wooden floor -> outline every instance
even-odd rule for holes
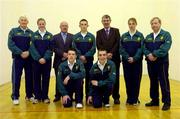
[[[165,112],[161,110],[162,104],[162,102],[160,106],[161,107],[153,107],[149,108],[144,106],[145,102],[149,102],[149,80],[147,76],[143,76],[143,78],[141,84],[141,89],[140,98],[141,104],[138,106],[126,106],[125,104],[126,96],[123,77],[120,77],[121,86],[120,90],[121,96],[121,104],[119,105],[113,105],[113,100],[111,97],[111,107],[107,109],[107,108],[94,109],[94,108],[90,106],[86,106],[85,105],[83,109],[77,109],[73,107],[71,108],[64,108],[61,106],[61,102],[55,103],[52,102],[52,101],[54,97],[54,77],[51,78],[50,88],[49,95],[51,100],[51,104],[46,104],[40,103],[35,105],[30,102],[26,101],[25,100],[24,81],[22,81],[21,86],[21,88],[20,105],[16,106],[13,105],[10,97],[11,93],[11,83],[10,83],[0,86],[0,119],[22,119],[20,118],[27,119],[67,119],[65,118],[72,119],[86,119],[84,118],[91,119],[118,119],[116,118],[123,119],[180,119],[180,82],[172,80],[170,81],[171,85],[172,106],[170,110]]]

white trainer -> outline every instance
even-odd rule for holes
[[[110,104],[105,104],[104,106],[107,108],[111,107],[110,106]]]
[[[35,98],[32,102],[33,104],[37,104],[39,101],[36,99]]]
[[[34,97],[29,97],[31,98],[25,97],[25,100],[28,101],[33,102],[34,101]]]
[[[49,104],[50,103],[50,99],[46,99],[43,101],[45,104]]]
[[[13,102],[14,105],[19,105],[19,100],[18,99],[14,99]]]
[[[77,103],[76,105],[76,109],[77,107],[78,109],[83,108],[83,105],[81,103]]]

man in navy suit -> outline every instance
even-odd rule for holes
[[[68,49],[72,47],[72,43],[73,35],[69,33],[68,32],[68,23],[65,21],[64,21],[60,23],[60,26],[61,32],[53,36],[52,44],[53,50],[55,54],[54,60],[53,67],[55,71],[56,79],[56,87],[55,92],[56,90],[55,96],[55,100],[54,98],[53,102],[56,102],[60,100],[61,95],[58,90],[57,87],[57,75],[59,64],[67,59],[67,53]]]
[[[113,88],[113,95],[112,95],[114,100],[114,104],[120,104],[119,97],[120,99],[119,88],[119,74],[120,60],[120,56],[119,52],[118,48],[119,50],[120,36],[119,29],[111,27],[110,28],[111,18],[109,15],[104,15],[102,18],[102,23],[104,27],[104,28],[100,29],[102,30],[97,31],[96,40],[97,49],[99,50],[100,49],[105,49],[107,52],[108,59],[113,61],[115,63],[116,67],[116,79],[115,84]]]

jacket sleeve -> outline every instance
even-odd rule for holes
[[[8,40],[8,47],[10,51],[14,54],[19,55],[23,52],[20,48],[17,47],[15,43],[12,39],[14,35],[14,32],[12,28],[10,32],[9,31]]]
[[[88,85],[89,85],[89,89],[88,96],[92,96],[93,92],[93,87],[91,83],[91,80],[95,79],[93,78],[93,74],[94,66],[92,66],[90,70],[90,77]]]
[[[142,34],[140,38],[141,38],[141,47],[139,48],[138,49],[136,53],[133,57],[134,60],[137,61],[141,59],[143,51],[143,46],[144,36]]]
[[[51,44],[51,49],[55,54],[56,55],[60,56],[58,57],[63,57],[63,50],[60,49],[57,45],[56,40],[57,40],[55,36],[53,36]]]
[[[48,49],[45,53],[43,58],[47,60],[51,59],[51,58],[53,54],[52,50],[51,49],[52,39],[52,35],[50,35],[51,39],[50,37],[50,44]]]
[[[146,48],[146,44],[147,36],[143,43],[143,53],[147,58],[147,54],[148,55],[152,52],[150,51]]]
[[[97,31],[96,36],[96,45],[98,50],[103,48],[101,36],[101,32],[100,34],[101,31]]]
[[[96,51],[95,38],[96,37],[92,36],[93,45],[91,49],[85,54],[86,57],[91,56],[89,57],[93,57],[93,55],[94,55]]]
[[[36,48],[34,44],[35,40],[32,36],[32,40],[31,45],[29,50],[31,55],[34,60],[39,61],[39,60],[41,57]]]
[[[113,53],[115,53],[117,48],[120,48],[117,46],[119,46],[121,38],[120,36],[119,29],[116,29],[115,32],[115,36],[116,34],[115,39],[116,40],[115,43],[112,48],[110,52]]]
[[[126,51],[123,46],[123,37],[122,35],[122,39],[121,39],[119,51],[121,56],[126,60],[128,60],[129,56],[129,55]]]
[[[169,32],[166,32],[164,36],[165,40],[164,44],[161,45],[159,49],[153,51],[153,55],[155,55],[157,57],[165,57],[163,56],[167,55],[168,52],[171,46],[172,42],[171,36]]]
[[[62,65],[60,65],[58,69],[57,80],[57,87],[59,91],[62,95],[63,96],[68,95],[68,93],[65,88],[63,82],[62,76],[63,68],[62,70]]]
[[[77,55],[78,57],[82,55],[81,51],[78,49],[75,42],[76,42],[76,35],[73,36],[72,44],[72,48],[76,49]]]

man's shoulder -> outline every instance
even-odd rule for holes
[[[122,34],[122,38],[123,37],[129,36],[129,32],[126,32]]]
[[[28,27],[27,31],[28,29],[28,32],[33,33],[35,33],[30,29]]]
[[[63,61],[62,63],[60,63],[59,67],[63,68],[64,67],[68,65],[67,60]]]
[[[119,29],[114,27],[110,27],[110,30],[114,32],[119,32]]]
[[[18,27],[14,27],[10,30],[14,32],[21,30],[20,29],[19,27]]]
[[[107,64],[111,65],[115,65],[113,61],[111,60],[107,60]]]
[[[161,29],[160,33],[165,34],[171,34],[169,32],[163,29]]]
[[[103,32],[104,28],[103,28],[99,30],[96,32],[99,33]]]
[[[76,63],[79,64],[84,64],[80,61],[82,60],[76,59]]]
[[[79,32],[75,34],[74,33],[73,37],[78,37],[82,34]]]
[[[71,33],[67,33],[67,34],[69,37],[73,37],[73,34]]]
[[[53,36],[53,34],[51,32],[47,31],[46,30],[46,34],[51,35],[49,36]]]
[[[96,37],[90,32],[88,32],[88,36],[92,37]]]
[[[60,35],[62,34],[58,33],[52,36],[55,38],[60,37]]]

